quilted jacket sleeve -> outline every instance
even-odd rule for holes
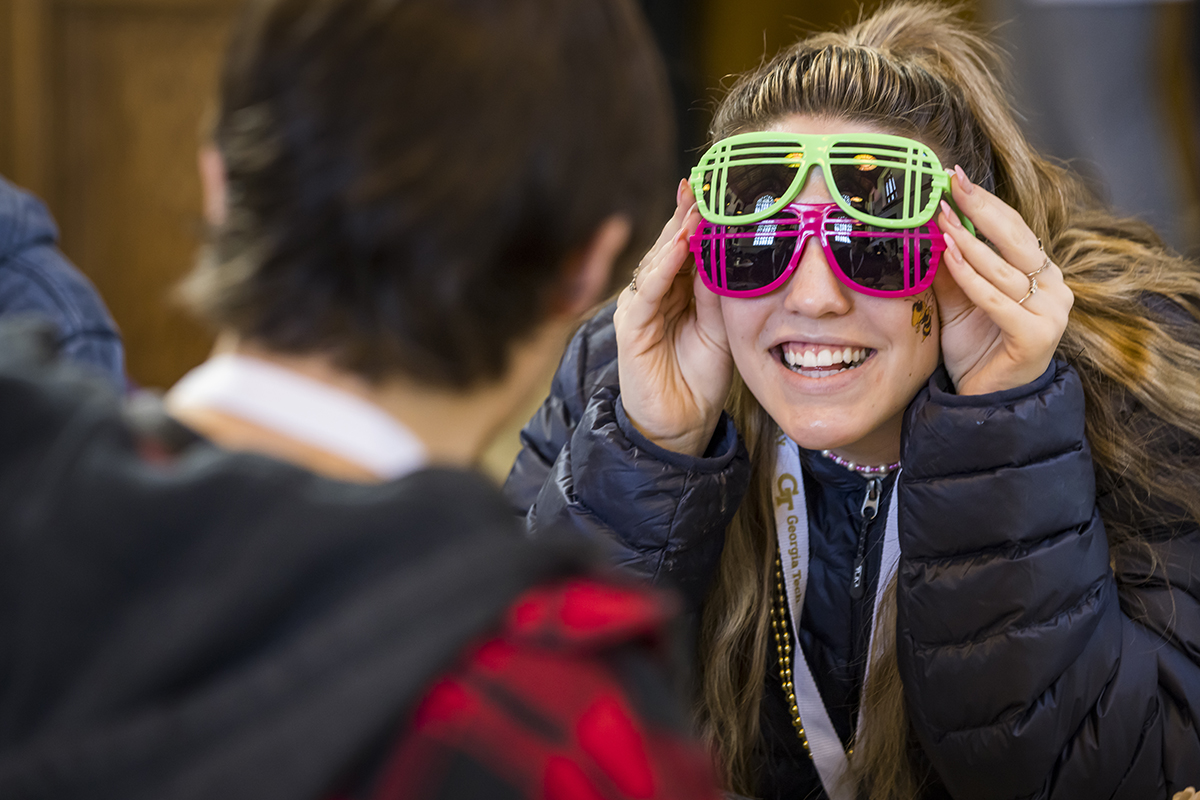
[[[725,528],[744,495],[749,474],[748,457],[730,417],[723,415],[704,458],[694,458],[664,450],[642,437],[630,423],[620,402],[612,319],[612,304],[583,326],[570,344],[553,382],[550,396],[521,433],[523,447],[505,484],[505,493],[535,535],[540,529],[566,528],[609,545],[614,563],[682,591],[690,608],[697,608],[704,596],[723,547]]]
[[[1194,618],[1157,631],[1145,615],[1128,616],[1112,569],[1104,526],[1096,509],[1095,476],[1084,428],[1084,400],[1079,378],[1071,368],[1057,361],[1031,386],[980,397],[955,397],[941,371],[910,407],[905,426],[900,502],[901,559],[898,598],[898,655],[912,720],[922,745],[954,798],[1161,798],[1200,780],[1200,743],[1193,714],[1200,710],[1200,631]],[[1186,531],[1164,553],[1175,580],[1165,598],[1163,582],[1144,581],[1149,602],[1178,605],[1178,613],[1196,614],[1200,564],[1197,536]]]

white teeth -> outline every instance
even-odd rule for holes
[[[803,353],[785,349],[782,354],[785,363],[794,368],[812,368],[833,366],[839,364],[845,364],[846,369],[855,368],[864,361],[868,353],[866,348],[824,348],[818,351],[806,349]]]

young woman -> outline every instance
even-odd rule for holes
[[[805,40],[737,82],[716,113],[712,149],[679,191],[678,210],[618,301],[580,331],[564,359],[549,400],[528,427],[507,491],[535,529],[559,521],[612,543],[616,561],[681,588],[700,613],[698,712],[733,791],[759,797],[1160,797],[1200,780],[1200,739],[1192,716],[1200,706],[1200,326],[1200,269],[1166,251],[1144,225],[1104,213],[1069,174],[1033,153],[1015,124],[986,43],[950,12],[931,5],[896,5],[846,30]]]

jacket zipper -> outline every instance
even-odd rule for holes
[[[866,492],[861,509],[862,520],[858,537],[856,555],[854,562],[850,592],[851,598],[856,601],[861,599],[865,592],[865,562],[868,526],[877,515],[879,502],[882,490],[882,481],[878,478],[871,478],[868,482]]]
[[[861,520],[850,590],[852,600],[851,609],[851,627],[852,635],[850,661],[854,674],[855,685],[861,687],[862,681],[865,670],[865,659],[861,660],[858,654],[867,646],[861,634],[862,619],[865,612],[862,601],[866,589],[865,572],[866,547],[868,527],[877,515],[882,491],[882,480],[878,478],[870,478],[868,483],[861,509]],[[861,688],[858,701],[851,715],[851,731],[856,729],[861,702]],[[852,741],[842,743],[847,747],[852,746]]]

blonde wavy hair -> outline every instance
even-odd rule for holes
[[[1105,520],[1113,552],[1138,546],[1142,528],[1200,518],[1200,348],[1195,323],[1200,317],[1200,268],[1168,251],[1149,227],[1135,220],[1119,219],[1102,209],[1073,175],[1034,152],[1017,126],[1003,83],[1000,58],[986,37],[962,19],[960,10],[930,3],[899,3],[886,8],[843,31],[806,38],[737,80],[718,108],[710,133],[714,141],[740,131],[762,130],[785,115],[798,114],[860,122],[921,140],[1019,212],[1063,271],[1076,301],[1057,355],[1077,367],[1086,393],[1086,423],[1104,503]],[[754,465],[748,494],[728,529],[718,574],[704,608],[700,645],[700,725],[715,748],[729,789],[752,797],[756,792],[761,701],[768,658],[770,583],[775,553],[769,482],[773,473],[775,424],[737,380],[727,405],[746,441]],[[873,798],[916,798],[931,772],[909,727],[895,647],[895,581],[879,610],[870,678],[861,698],[862,732],[851,758],[851,777],[860,793]]]

